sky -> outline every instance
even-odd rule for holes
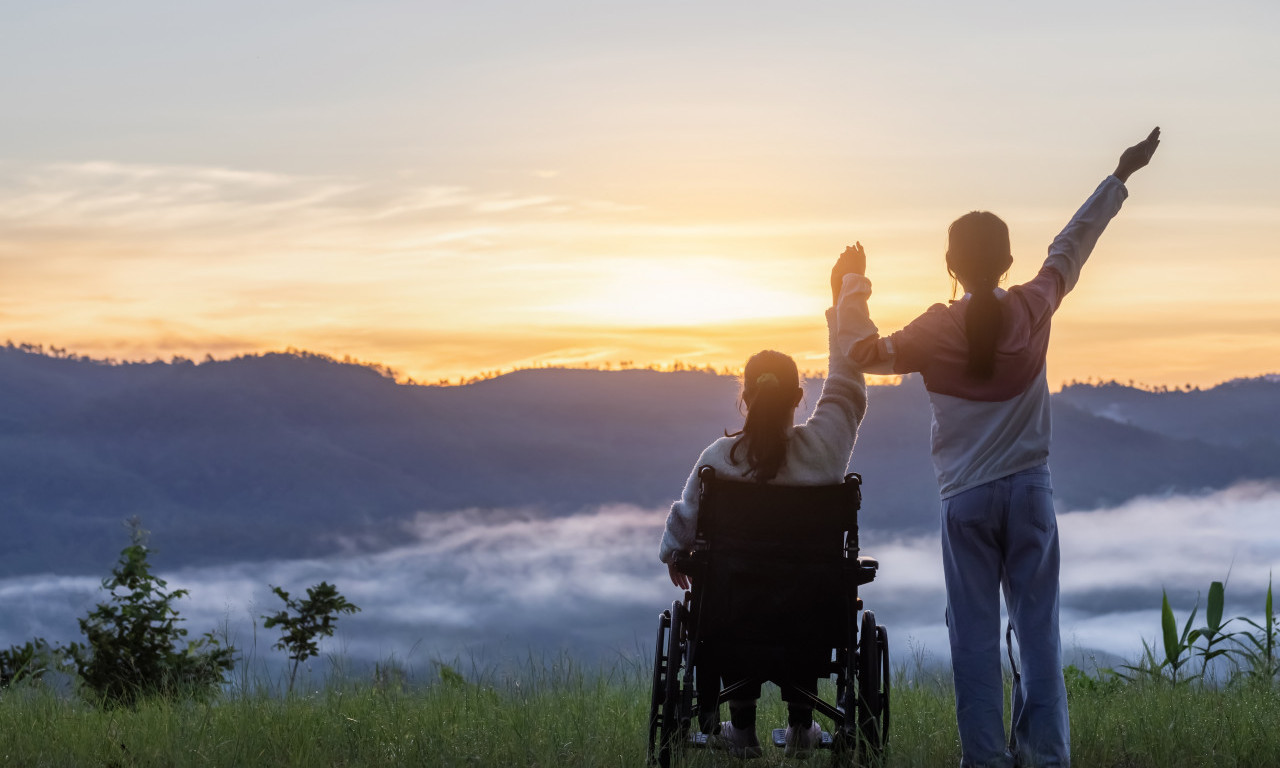
[[[269,585],[280,585],[293,594],[324,579],[362,611],[340,618],[334,639],[321,641],[322,656],[310,663],[312,674],[323,675],[337,656],[359,669],[393,660],[421,680],[439,661],[482,670],[567,652],[586,664],[650,666],[658,613],[679,596],[663,569],[654,568],[654,544],[660,536],[664,511],[614,504],[571,517],[550,517],[533,508],[425,514],[406,526],[402,545],[377,553],[352,552],[321,559],[253,562],[164,572],[169,588],[190,590],[175,606],[193,637],[215,629],[240,649],[241,669],[261,680],[279,679],[285,661],[260,618],[281,608]],[[1262,625],[1271,565],[1280,553],[1280,534],[1273,522],[1280,484],[1255,482],[1198,495],[1136,498],[1114,508],[1079,510],[1059,515],[1062,549],[1062,631],[1067,661],[1088,668],[1138,661],[1145,641],[1159,648],[1161,590],[1166,592],[1181,626],[1195,607],[1201,627],[1210,582],[1226,582],[1226,618],[1242,616]],[[937,669],[949,659],[939,544],[936,534],[901,539],[865,526],[861,532],[862,552],[880,560],[878,579],[860,590],[866,606],[889,631],[892,663],[908,675]],[[0,580],[0,647],[35,637],[64,644],[80,637],[76,621],[106,599],[97,577],[32,575]],[[1236,619],[1229,629],[1249,631],[1245,622]]]
[[[1164,140],[1151,166],[1130,179],[1130,197],[1057,317],[1049,362],[1050,387],[1091,377],[1158,385],[1203,385],[1280,370],[1280,275],[1274,244],[1280,240],[1280,47],[1280,6],[1269,0],[1198,3],[1078,2],[1066,7],[1012,2],[432,2],[47,2],[0,7],[0,338],[104,359],[215,358],[293,348],[382,364],[423,383],[538,365],[691,365],[735,368],[760,347],[785,350],[809,371],[826,368],[823,316],[833,260],[856,239],[868,248],[874,318],[890,331],[953,291],[942,262],[947,223],[970,209],[994,210],[1011,225],[1015,259],[1010,284],[1032,277],[1054,235],[1128,147],[1159,124]]]

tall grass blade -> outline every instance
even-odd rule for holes
[[[1222,619],[1225,602],[1225,591],[1224,584],[1219,581],[1213,581],[1210,586],[1206,611],[1207,628],[1210,634],[1216,635],[1222,628]]]
[[[1167,596],[1167,592],[1162,592],[1163,596],[1162,607],[1162,621],[1163,643],[1166,663],[1174,668],[1176,675],[1176,665],[1180,650],[1178,644],[1177,624]]]
[[[1261,630],[1261,638],[1254,641],[1262,652],[1264,662],[1269,673],[1275,670],[1274,662],[1276,626],[1273,608],[1273,599],[1272,580],[1269,576],[1268,589],[1266,595],[1264,609],[1264,624],[1259,627],[1256,623],[1250,622]]]

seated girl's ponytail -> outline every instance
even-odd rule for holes
[[[776,477],[786,459],[787,431],[794,421],[794,414],[801,393],[797,368],[792,358],[780,352],[765,350],[754,355],[748,360],[743,378],[742,401],[747,406],[747,415],[742,430],[725,436],[740,436],[731,449],[729,460],[737,465],[739,449],[745,449],[745,459],[749,469],[745,473],[760,482],[768,482]]]

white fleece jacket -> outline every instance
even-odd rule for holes
[[[828,375],[813,414],[804,424],[790,427],[786,458],[777,476],[771,483],[781,485],[820,485],[839,483],[845,475],[856,438],[857,428],[866,412],[867,398],[865,378],[848,356],[840,353],[836,343],[836,308],[827,310],[829,357]],[[731,463],[729,454],[738,437],[722,437],[706,448],[699,457],[685,485],[682,497],[672,505],[661,542],[659,560],[668,564],[677,552],[690,550],[695,539],[700,489],[699,467],[710,465],[721,476],[728,478],[742,477],[749,471],[744,459],[741,464]],[[848,288],[851,280],[866,280],[862,276],[848,275],[844,283]],[[857,291],[845,290],[844,294],[851,295]]]

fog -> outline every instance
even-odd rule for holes
[[[404,529],[404,544],[385,552],[349,554],[325,559],[252,562],[163,573],[170,587],[190,590],[178,607],[192,636],[214,628],[228,632],[251,668],[279,670],[284,654],[271,648],[275,631],[261,629],[261,616],[282,607],[269,588],[276,584],[295,594],[326,580],[363,611],[340,619],[336,636],[322,643],[321,650],[361,666],[394,659],[412,672],[440,661],[487,666],[567,652],[588,663],[635,659],[647,665],[659,611],[678,596],[655,554],[666,511],[608,505],[573,517],[545,518],[535,510],[470,510],[420,516]],[[1246,484],[1204,495],[1138,498],[1116,508],[1061,513],[1063,636],[1071,661],[1111,664],[1140,655],[1143,640],[1157,641],[1161,590],[1166,589],[1181,621],[1213,580],[1227,579],[1228,616],[1245,614],[1259,621],[1270,574],[1280,562],[1280,527],[1274,523],[1280,504],[1280,484]],[[880,559],[880,576],[861,593],[889,631],[895,663],[916,658],[941,664],[947,657],[938,537],[889,538],[864,527],[862,553]],[[104,597],[99,579],[45,575],[0,580],[0,647],[41,636],[55,643],[81,639],[76,621]]]

